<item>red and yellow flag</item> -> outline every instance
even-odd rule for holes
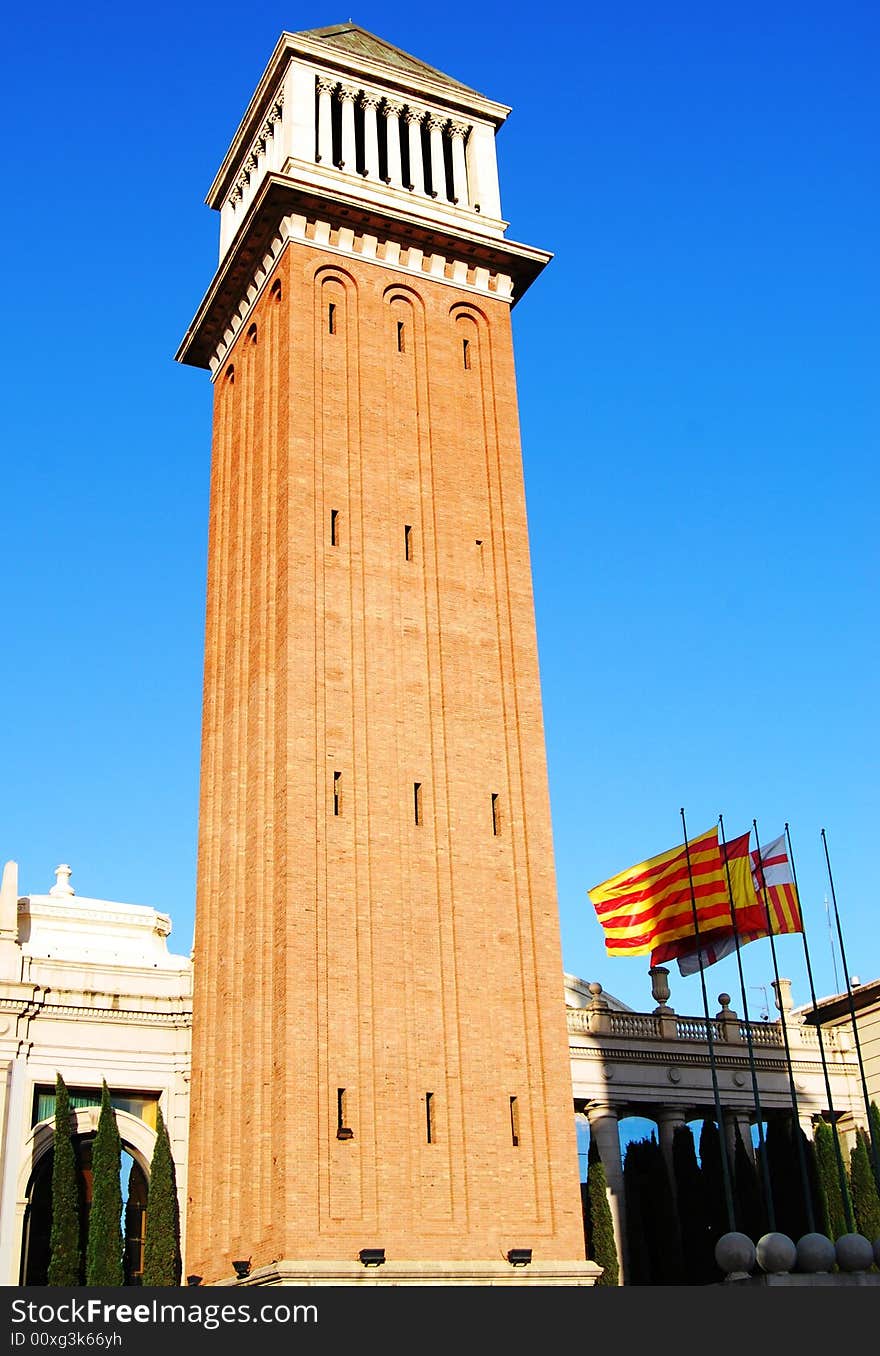
[[[787,855],[784,835],[749,853],[749,833],[725,845],[730,868],[740,946],[768,936],[804,931],[792,869]],[[694,935],[659,946],[651,953],[651,965],[657,965],[676,958],[682,975],[687,975],[706,967],[733,953],[736,944],[732,924],[728,927],[719,927],[705,933],[701,927],[698,948]]]
[[[688,870],[688,855],[684,844],[629,868],[588,891],[605,934],[606,951],[610,955],[638,955],[648,953],[661,944],[678,938],[695,936],[690,884],[692,880],[700,931],[732,926],[726,875],[718,844],[717,827],[689,841],[690,877]]]

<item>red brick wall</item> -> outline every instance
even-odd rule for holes
[[[215,394],[195,977],[196,982],[187,1269],[210,1279],[231,1272],[230,1258],[354,1258],[363,1246],[381,1246],[394,1260],[500,1260],[511,1246],[532,1246],[536,1260],[580,1260],[583,1248],[544,745],[509,313],[506,303],[295,243],[283,255],[254,315],[236,342]],[[351,1141],[337,1140],[337,1088],[345,1088]],[[433,1093],[435,1142],[427,1143],[425,1093]],[[518,1097],[520,1145],[511,1141],[510,1096]],[[333,771],[341,772],[341,814],[333,814]],[[422,824],[414,822],[413,785],[422,783]],[[497,794],[500,832],[493,835],[491,794]],[[330,545],[331,509],[338,513],[338,546]],[[412,560],[405,559],[405,526],[411,527]]]

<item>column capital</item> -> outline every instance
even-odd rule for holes
[[[364,108],[378,109],[382,101],[382,96],[368,91],[361,91],[360,102]]]
[[[426,115],[426,110],[407,105],[405,112],[405,119],[408,125],[421,124]]]
[[[345,102],[349,101],[353,102],[357,99],[359,92],[357,87],[341,83],[339,84],[338,97],[341,102]]]
[[[461,121],[451,120],[449,123],[449,129],[451,137],[461,137],[463,140],[467,135],[470,129],[470,125]]]
[[[328,77],[318,75],[317,80],[317,88],[319,95],[333,95],[336,89],[338,82]]]
[[[430,132],[442,132],[446,124],[446,119],[435,113],[429,112],[426,118],[427,127]]]
[[[384,98],[382,102],[383,109],[386,117],[392,117],[399,118],[404,109],[404,104],[400,101]]]

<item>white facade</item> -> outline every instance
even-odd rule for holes
[[[116,1111],[122,1144],[148,1176],[155,1138],[150,1111],[157,1100],[169,1132],[176,1168],[182,1222],[186,1197],[186,1154],[190,1060],[192,968],[190,958],[168,952],[169,917],[151,908],[80,897],[72,890],[68,866],[57,868],[55,885],[44,895],[18,896],[17,868],[11,861],[5,867],[0,895],[0,1284],[19,1285],[23,1236],[34,1172],[52,1142],[53,1118],[37,1119],[40,1095],[53,1088],[59,1071],[69,1089],[100,1090],[104,1078],[112,1092],[131,1095],[132,1106],[147,1108],[140,1113]],[[97,1127],[97,1109],[89,1106],[75,1112],[77,1133],[87,1135]]]

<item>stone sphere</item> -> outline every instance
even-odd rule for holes
[[[808,1273],[831,1272],[836,1259],[835,1245],[826,1235],[814,1232],[804,1235],[797,1243],[796,1250],[798,1271]]]
[[[859,1233],[853,1233],[842,1236],[836,1243],[836,1258],[841,1271],[854,1272],[869,1270],[874,1260],[874,1250],[869,1240]]]
[[[727,1275],[734,1273],[749,1273],[754,1266],[756,1255],[755,1245],[747,1235],[739,1232],[729,1232],[719,1238],[715,1246],[715,1258],[721,1270]]]
[[[797,1259],[797,1249],[795,1244],[787,1235],[777,1232],[772,1232],[764,1235],[757,1243],[756,1254],[758,1264],[765,1273],[787,1273],[793,1269]]]

